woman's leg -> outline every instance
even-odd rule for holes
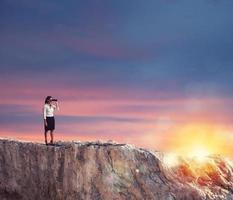
[[[46,129],[44,133],[45,137],[45,144],[47,145],[48,144],[47,139],[47,131]]]
[[[51,141],[49,142],[53,144],[53,130],[51,130],[50,133]]]

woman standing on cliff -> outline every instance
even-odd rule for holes
[[[45,100],[45,103],[43,108],[44,126],[45,144],[48,145],[47,138],[47,132],[50,131],[50,135],[51,139],[49,144],[53,145],[53,132],[55,129],[55,123],[54,112],[55,110],[59,110],[58,102],[57,99],[53,99],[52,96],[47,96]],[[55,102],[55,105],[52,103]]]

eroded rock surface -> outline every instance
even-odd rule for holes
[[[232,174],[232,165],[219,158],[213,158],[212,162],[216,168],[209,166],[212,171],[207,171],[197,177],[196,172],[191,170],[189,164],[184,160],[177,166],[171,168],[164,163],[162,154],[154,151],[140,148],[127,144],[119,144],[115,142],[103,142],[99,141],[95,142],[57,142],[55,146],[46,146],[43,144],[10,140],[4,139],[0,139],[0,199],[15,200],[21,199],[26,200],[114,200],[158,200],[225,199],[233,199]]]

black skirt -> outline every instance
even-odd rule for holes
[[[56,129],[55,128],[55,118],[53,117],[47,117],[46,116],[47,126],[44,125],[45,131],[52,130]]]

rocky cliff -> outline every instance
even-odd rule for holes
[[[159,200],[224,199],[233,199],[233,192],[232,163],[219,157],[211,157],[203,164],[198,164],[191,160],[179,159],[179,163],[173,166],[168,166],[167,162],[164,162],[164,155],[155,151],[138,148],[128,144],[119,144],[115,142],[57,142],[55,146],[47,146],[43,144],[0,139],[0,200],[20,200],[84,200]]]

